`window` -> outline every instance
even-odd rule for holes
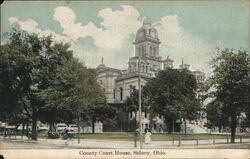
[[[115,100],[115,88],[113,91],[113,97]]]
[[[143,64],[143,72],[145,72],[145,69]]]
[[[142,51],[141,56],[145,55],[144,54],[144,47],[142,47]]]
[[[103,92],[105,92],[105,88],[103,88]]]
[[[154,46],[153,51],[153,56],[156,56],[156,48]]]
[[[123,88],[120,87],[120,101],[124,100],[123,99]]]
[[[149,36],[151,36],[151,29],[149,29]]]
[[[130,118],[134,117],[131,115],[133,115],[131,111],[130,114]]]
[[[152,46],[150,46],[150,56],[152,56]]]
[[[146,73],[148,73],[148,66],[146,66]]]

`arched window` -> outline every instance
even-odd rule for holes
[[[129,72],[132,72],[132,67],[133,66],[129,65]]]
[[[143,64],[143,72],[145,72],[145,68]]]
[[[153,51],[153,56],[156,56],[156,48],[154,46]]]
[[[120,87],[120,99],[122,102],[123,98],[123,89],[124,88]]]
[[[148,66],[146,66],[146,73],[148,73]]]

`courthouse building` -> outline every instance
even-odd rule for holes
[[[135,41],[133,42],[134,46],[134,56],[128,59],[128,68],[125,70],[120,70],[115,68],[109,67],[104,64],[102,58],[102,62],[96,69],[97,75],[97,79],[105,93],[108,103],[120,103],[124,102],[131,93],[134,88],[138,89],[138,66],[139,56],[141,62],[140,66],[141,84],[142,86],[146,84],[149,79],[156,77],[157,73],[161,70],[168,68],[173,68],[173,60],[168,57],[164,59],[160,56],[159,49],[161,43],[158,34],[157,30],[153,27],[149,18],[144,18],[143,24],[137,31]],[[157,116],[153,118],[153,131],[157,132],[165,130],[164,120],[162,116]],[[149,127],[150,120],[149,119],[150,114],[143,111],[142,114],[142,128],[144,129]],[[196,70],[198,71],[193,71],[198,83],[202,83],[205,79],[205,75],[203,72]],[[179,65],[180,69],[189,69],[189,65],[184,63],[183,58],[180,67]],[[128,114],[131,121],[135,116],[135,111]]]

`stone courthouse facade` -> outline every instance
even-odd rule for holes
[[[129,58],[128,63],[128,70],[121,70],[114,68],[108,67],[103,64],[103,58],[101,64],[95,69],[98,75],[97,79],[105,93],[108,103],[120,103],[124,102],[131,93],[134,88],[138,89],[138,67],[139,55],[141,59],[141,69],[140,67],[141,75],[141,84],[142,86],[146,84],[148,80],[156,76],[159,71],[168,68],[173,68],[173,60],[168,57],[166,59],[162,59],[159,52],[159,47],[161,43],[158,34],[157,30],[153,27],[149,18],[144,18],[142,26],[138,29],[134,43],[134,48],[135,52],[133,57]],[[157,116],[153,118],[152,124],[153,126],[152,131],[156,132],[160,132],[165,129],[164,120],[162,116]],[[150,120],[149,119],[150,114],[143,111],[142,114],[142,128],[144,129],[149,127]],[[205,78],[205,74],[200,71],[193,71],[198,83],[203,82]],[[182,64],[180,65],[180,69],[189,69],[189,65],[184,63],[182,59]],[[134,119],[135,115],[135,111],[128,114],[130,120]]]

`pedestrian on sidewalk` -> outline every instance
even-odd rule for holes
[[[66,140],[65,145],[68,145],[69,134],[67,129],[65,129],[63,135],[63,139]]]
[[[150,144],[151,142],[151,132],[148,128],[146,131],[145,138],[145,144]]]

